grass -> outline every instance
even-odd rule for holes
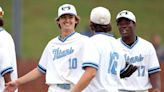
[[[88,25],[89,21],[89,16],[91,9],[97,6],[102,6],[107,7],[110,11],[112,15],[112,19],[111,21],[113,29],[114,35],[115,33],[118,38],[120,36],[119,35],[117,27],[115,22],[115,18],[118,12],[124,9],[127,9],[134,12],[136,16],[137,20],[137,33],[142,37],[148,40],[150,40],[150,36],[153,34],[160,34],[162,38],[163,36],[164,38],[164,30],[163,23],[164,25],[164,20],[163,15],[164,17],[163,9],[164,11],[164,5],[163,7],[164,0],[22,0],[22,21],[21,42],[21,58],[34,58],[39,59],[45,47],[49,40],[53,38],[59,34],[59,30],[54,20],[57,16],[57,10],[60,5],[66,3],[70,3],[75,5],[78,12],[78,15],[80,15],[81,19],[80,23],[77,28],[78,33],[79,32],[83,31],[86,26]],[[0,0],[0,6],[2,6],[5,12],[5,26],[6,30],[10,32],[12,34],[12,4],[12,0]],[[162,44],[164,44],[164,39],[163,37]]]

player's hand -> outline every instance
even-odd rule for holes
[[[12,81],[7,83],[6,82],[4,92],[15,92],[15,91],[18,87],[18,85],[16,81]]]
[[[151,88],[153,89],[149,89],[149,92],[162,92],[157,88]]]
[[[162,92],[160,90],[156,89],[151,92]]]
[[[130,77],[138,68],[138,67],[131,64],[127,62],[126,63],[126,70],[123,71],[120,75],[121,78]]]

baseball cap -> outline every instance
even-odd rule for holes
[[[116,21],[121,18],[126,18],[136,23],[136,19],[134,14],[130,11],[126,10],[124,10],[122,11],[117,14]]]
[[[0,17],[3,17],[4,13],[4,12],[0,6]]]
[[[95,7],[97,8],[93,8],[90,15],[90,21],[97,24],[105,25],[109,24],[111,19],[111,15],[108,9],[103,7]]]
[[[76,16],[77,16],[77,14],[76,10],[74,6],[70,4],[65,4],[61,5],[58,9],[58,15],[57,19],[61,16],[65,14],[70,14]]]

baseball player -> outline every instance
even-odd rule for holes
[[[103,7],[95,7],[97,8],[93,8],[90,15],[90,27],[94,34],[95,35],[90,38],[99,52],[98,61],[84,61],[82,67],[85,71],[78,83],[75,86],[71,92],[81,92],[83,89],[83,92],[118,92],[118,82],[122,73],[123,72],[120,73],[121,69],[123,71],[127,71],[125,67],[130,65],[126,65],[124,60],[123,55],[121,57],[121,49],[119,49],[118,41],[115,39],[111,33],[111,26],[110,22],[111,18],[111,14],[110,14],[109,10]],[[136,67],[131,65],[131,69],[129,69],[133,72],[131,74],[138,68]],[[98,69],[97,67],[98,64]]]
[[[48,92],[70,92],[70,91],[74,85],[75,84],[76,84],[79,79],[84,71],[83,71],[81,67],[82,65],[82,61],[97,61],[98,53],[96,49],[94,49],[94,47],[92,43],[89,38],[78,33],[74,30],[79,22],[79,18],[77,14],[76,10],[74,6],[70,4],[65,4],[61,6],[60,6],[58,10],[58,16],[56,20],[57,23],[60,29],[61,34],[50,41],[45,48],[42,55],[37,68],[36,68],[32,71],[31,72],[15,81],[8,83],[5,92],[11,91],[11,92],[20,85],[37,78],[42,75],[46,75],[46,84],[48,84],[49,85]]]
[[[12,80],[16,80],[17,78],[17,69],[16,62],[15,47],[14,42],[11,36],[3,27],[4,23],[3,18],[4,12],[0,6],[0,92],[4,92],[3,91],[5,87],[5,83],[6,83]],[[15,92],[17,92],[16,90]]]
[[[135,30],[136,24],[136,20],[135,15],[131,12],[127,10],[120,11],[117,15],[116,19],[118,28],[121,35],[121,38],[117,39],[119,40],[119,46],[121,46],[125,52],[124,55],[125,60],[130,63],[139,67],[138,68],[130,77],[122,79],[121,80],[120,92],[148,92],[148,89],[152,88],[152,92],[161,92],[160,89],[161,89],[160,84],[160,67],[155,50],[152,44],[149,42],[138,36],[137,35]]]

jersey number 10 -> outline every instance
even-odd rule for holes
[[[69,59],[69,69],[76,69],[77,67],[77,58],[73,58]]]

